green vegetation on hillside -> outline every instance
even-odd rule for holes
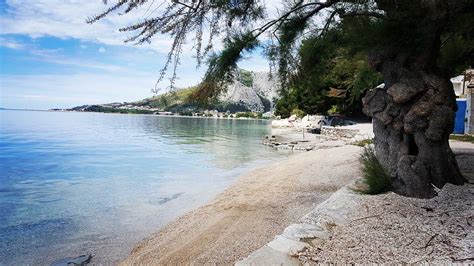
[[[196,97],[197,86],[185,88],[155,96],[132,104],[138,106],[146,106],[183,115],[191,115],[192,113],[207,110],[216,110],[220,112],[225,112],[229,111],[230,113],[245,112],[250,110],[243,105],[238,103],[216,101],[218,100],[202,102]],[[269,100],[266,104],[270,105]]]
[[[248,112],[239,112],[236,114],[236,118],[243,118],[243,117],[247,118],[262,119],[263,117],[262,118],[262,113]]]
[[[197,86],[187,87],[188,88],[177,89],[158,95],[138,101],[132,102],[116,103],[112,103],[101,105],[84,105],[75,107],[70,110],[77,111],[99,112],[114,113],[141,113],[146,114],[160,112],[171,112],[177,114],[190,116],[196,113],[202,113],[208,110],[215,110],[222,113],[228,112],[232,114],[251,112],[249,108],[245,103],[245,99],[237,102],[223,101],[218,98],[202,98],[202,95]],[[246,86],[253,86],[253,73],[240,68],[235,82],[239,82]],[[269,112],[272,106],[272,102],[264,96],[256,93],[262,103],[264,112]],[[259,117],[258,113],[254,113],[253,115],[244,117]]]
[[[294,115],[299,118],[303,118],[306,114],[305,112],[297,108],[296,108],[291,111],[291,115]]]
[[[170,92],[166,92],[166,93],[149,98],[143,100],[138,102],[133,103],[134,105],[141,106],[148,106],[152,108],[163,109],[161,110],[167,111],[169,109],[178,105],[184,105],[192,103],[192,94],[196,92],[196,87],[189,87]]]
[[[92,105],[84,109],[84,111],[89,112],[93,112],[112,113],[133,114],[152,114],[153,112],[149,110],[129,109],[120,109],[116,108],[108,107],[97,105]]]
[[[248,87],[251,87],[253,85],[253,81],[252,72],[244,70],[245,69],[239,69],[239,77],[240,77],[239,81],[244,85]]]

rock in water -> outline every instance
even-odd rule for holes
[[[92,257],[92,255],[88,254],[90,255],[82,255],[78,257],[61,259],[56,261],[51,264],[51,266],[65,266],[82,265],[86,265],[91,261]]]

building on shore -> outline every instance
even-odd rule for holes
[[[466,72],[467,74],[464,81],[467,83],[467,98],[466,96],[467,101],[466,116],[467,118],[465,122],[465,132],[468,134],[474,134],[474,69],[471,69],[469,73]]]
[[[456,114],[455,128],[454,133],[461,134],[474,134],[474,69],[468,69],[461,75],[451,78],[451,79],[457,100],[458,110]]]

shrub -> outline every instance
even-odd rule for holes
[[[363,174],[364,182],[367,186],[367,188],[360,192],[367,194],[371,194],[371,195],[384,193],[389,191],[392,189],[389,176],[387,172],[381,163],[377,159],[374,147],[371,145],[367,145],[364,149],[360,157],[361,169]]]
[[[240,113],[236,113],[236,118],[246,117],[247,118],[257,118],[257,114],[255,114],[252,112],[238,112]]]
[[[351,143],[353,145],[361,147],[365,147],[366,146],[374,143],[373,140],[374,139],[366,139],[362,140]]]
[[[328,114],[339,114],[343,113],[343,110],[341,106],[337,105],[332,105],[330,109],[328,110]]]
[[[291,114],[294,115],[299,118],[302,118],[306,115],[305,112],[297,108],[296,108],[292,110]]]
[[[190,111],[182,111],[178,113],[180,114],[178,115],[185,116],[193,116],[193,113]]]

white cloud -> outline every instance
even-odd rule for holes
[[[13,39],[14,38],[8,38],[0,37],[0,45],[5,47],[17,50],[23,50],[30,55],[29,59],[39,61],[62,65],[71,66],[89,69],[96,69],[111,72],[115,72],[127,69],[123,67],[115,64],[109,64],[95,61],[88,58],[80,58],[64,55],[64,51],[62,48],[50,49],[39,48],[35,45],[30,43],[23,43]],[[98,48],[98,52],[104,53],[107,50],[103,47]],[[80,48],[85,50],[88,46],[81,44]],[[129,72],[135,72],[132,70],[127,70]]]
[[[261,57],[253,56],[255,57],[246,58],[242,59],[238,64],[239,67],[246,70],[250,71],[261,72],[267,72],[270,70],[269,63],[265,58]]]
[[[3,34],[25,34],[34,38],[44,36],[53,36],[61,38],[73,38],[85,41],[99,43],[107,45],[123,45],[132,46],[132,43],[124,44],[124,40],[131,35],[129,33],[119,32],[118,29],[122,27],[128,26],[144,19],[158,14],[166,7],[165,3],[170,1],[150,1],[150,5],[146,4],[131,12],[125,15],[112,14],[104,18],[93,24],[86,24],[86,19],[103,11],[107,8],[100,0],[37,0],[33,1],[29,0],[5,0],[8,6],[7,13],[0,18],[0,22]],[[145,44],[138,46],[152,49],[161,53],[168,53],[172,44],[172,39],[166,35],[160,35],[154,37],[151,44]],[[278,13],[277,9],[281,7],[283,2],[280,0],[264,0],[267,7],[267,12],[270,18],[275,17]],[[183,54],[190,55],[194,44],[191,37],[183,50]],[[213,41],[216,49],[221,48],[221,43],[219,38]],[[208,36],[208,32],[204,32],[204,41]]]
[[[124,40],[130,35],[117,30],[120,28],[129,25],[142,19],[147,6],[143,6],[139,9],[124,16],[120,16],[116,14],[111,15],[93,24],[87,24],[86,19],[105,10],[107,7],[98,0],[82,1],[84,0],[7,0],[6,2],[9,7],[5,15],[0,16],[1,30],[2,34],[24,34],[34,38],[45,36],[54,36],[60,38],[75,38],[83,41],[99,43],[107,45],[124,45],[131,46],[134,44],[124,44]],[[172,40],[167,36],[160,36],[160,38],[155,38],[151,45],[144,44],[140,47],[146,47],[164,53],[168,53]]]
[[[109,73],[80,73],[65,75],[12,75],[8,74],[0,75],[0,85],[1,89],[0,100],[0,106],[10,108],[33,108],[46,109],[58,107],[71,107],[84,104],[94,104],[140,100],[153,95],[151,91],[155,84],[157,76],[155,73],[143,72],[124,71]],[[197,83],[200,79],[201,73],[197,72],[190,72],[177,81],[177,86],[182,87]]]
[[[267,16],[270,18],[274,18],[278,16],[281,8],[282,8],[285,2],[286,1],[278,0],[264,0],[266,7]]]
[[[1,96],[2,106],[10,107],[31,108],[41,108],[46,109],[56,107],[70,107],[83,104],[94,104],[111,102],[116,101],[129,101],[141,99],[152,95],[150,90],[154,84],[154,78],[149,75],[109,75],[99,74],[80,73],[72,75],[2,75],[2,94]]]
[[[151,95],[150,91],[157,79],[160,65],[146,73],[135,70],[134,65],[143,66],[134,53],[120,54],[120,59],[129,63],[123,65],[109,64],[88,58],[66,56],[61,49],[45,49],[4,36],[0,40],[1,45],[13,49],[23,49],[36,60],[67,66],[77,67],[82,72],[69,75],[1,75],[1,105],[8,107],[28,107],[33,108],[70,107],[78,104],[137,100]],[[138,10],[124,16],[111,15],[91,25],[84,22],[87,18],[106,9],[101,0],[6,0],[8,7],[0,17],[0,33],[26,35],[34,38],[49,36],[65,39],[73,38],[81,41],[80,49],[86,49],[90,43],[97,43],[99,52],[113,53],[114,49],[108,46],[133,46],[123,42],[130,34],[117,31],[119,28],[141,20],[148,16],[156,15],[160,10],[153,12],[158,5],[165,3],[164,1],[150,1],[153,6],[146,4]],[[181,64],[178,68],[177,87],[194,85],[199,82],[205,69],[195,70],[195,62],[192,58],[193,42],[190,38],[183,50]],[[150,57],[156,57],[158,62],[163,61],[171,46],[172,41],[169,36],[155,36],[151,44],[139,45],[145,53],[151,53]],[[240,67],[255,71],[268,71],[268,64],[260,55],[239,62]],[[268,12],[270,17],[275,16],[282,0],[265,0],[270,7]],[[218,37],[213,43],[217,49],[222,47]],[[97,70],[94,74],[83,73],[92,69]],[[47,98],[51,99],[50,103],[56,106],[48,105]],[[209,35],[205,32],[204,40]],[[165,80],[162,84],[167,85]]]
[[[108,64],[100,62],[94,61],[88,58],[78,58],[69,56],[65,56],[62,49],[42,49],[34,47],[28,47],[28,53],[33,56],[29,59],[61,65],[70,66],[83,68],[90,69],[101,70],[111,72],[116,72],[121,70],[125,70],[125,68],[121,66],[113,64]],[[102,52],[105,52],[105,48],[104,48]],[[98,50],[101,52],[101,49]]]
[[[22,49],[24,48],[24,44],[19,42],[15,40],[10,38],[0,37],[0,46],[8,48],[17,50]]]

